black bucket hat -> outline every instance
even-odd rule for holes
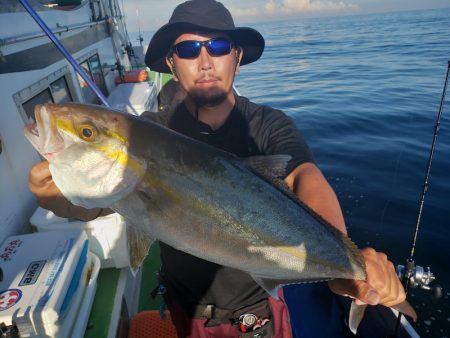
[[[168,23],[161,27],[153,36],[150,42],[146,53],[145,60],[146,65],[152,70],[163,73],[170,73],[170,70],[166,63],[166,58],[173,43],[181,34],[190,32],[205,31],[224,32],[232,39],[235,44],[243,49],[243,57],[241,61],[241,65],[249,64],[259,59],[265,47],[265,41],[261,34],[253,28],[243,27],[235,27],[233,19],[229,11],[225,8],[223,4],[214,0],[191,0],[178,5],[175,9]]]

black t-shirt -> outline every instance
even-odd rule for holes
[[[247,157],[255,155],[287,154],[292,156],[287,169],[287,174],[302,163],[314,161],[311,153],[306,143],[291,119],[282,112],[266,106],[256,105],[245,98],[237,96],[235,105],[231,113],[225,122],[219,129],[213,130],[207,125],[198,120],[188,112],[184,104],[180,104],[176,109],[163,111],[156,116],[151,113],[143,113],[147,117],[185,135],[219,148],[241,157]],[[213,304],[221,308],[230,310],[253,304],[260,300],[268,297],[267,293],[247,274],[239,270],[223,266],[189,255],[163,243],[160,244],[163,278],[171,297],[188,309],[195,304]],[[182,219],[179,226],[183,226]]]

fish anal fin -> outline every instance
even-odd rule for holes
[[[357,333],[357,330],[364,316],[365,311],[368,305],[365,304],[361,305],[357,305],[353,300],[350,307],[349,322],[349,328],[352,333],[355,334]],[[415,322],[417,321],[417,314],[413,307],[411,306],[409,302],[405,300],[401,303],[392,306],[392,308],[409,317]]]
[[[356,301],[352,301],[350,309],[349,318],[349,323],[348,321],[349,328],[352,333],[356,335],[357,331],[358,328],[364,316],[365,311],[367,307],[367,304],[359,305],[354,302]]]
[[[392,308],[405,315],[409,317],[415,322],[416,322],[418,317],[416,312],[415,310],[410,303],[406,300],[402,302],[393,306],[392,307]]]
[[[131,224],[127,224],[127,241],[129,257],[130,266],[134,274],[139,269],[148,253],[151,246],[154,241],[154,239],[144,231],[138,227]]]

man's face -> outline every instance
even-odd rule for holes
[[[239,71],[239,65],[235,47],[233,47],[230,53],[222,56],[211,56],[203,45],[197,58],[188,59],[182,58],[175,53],[173,55],[173,63],[175,67],[168,61],[169,67],[171,67],[175,80],[180,82],[190,98],[199,106],[215,106],[221,103],[228,98],[233,97],[232,86],[235,74]],[[175,41],[174,44],[189,40],[200,41],[206,41],[215,38],[227,38],[226,35],[218,33],[188,33],[180,35]]]

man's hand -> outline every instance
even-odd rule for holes
[[[109,209],[104,209],[100,208],[88,209],[77,206],[74,205],[65,198],[54,182],[50,173],[48,161],[43,161],[31,168],[29,175],[29,187],[31,192],[37,197],[38,203],[41,207],[51,211],[57,216],[65,218],[76,218],[84,221],[88,221],[113,212]]]
[[[368,248],[361,250],[366,265],[367,281],[360,281],[344,279],[336,279],[329,282],[330,289],[337,294],[353,297],[358,305],[362,305],[363,303],[372,305],[381,304],[389,307],[404,301],[406,296],[393,264],[389,261],[384,253],[377,252],[373,249]],[[343,216],[336,195],[318,168],[312,163],[305,163],[300,165],[296,168],[284,179],[290,188],[299,198],[336,228],[345,234],[347,233]]]
[[[367,280],[363,281],[344,279],[336,279],[329,282],[329,287],[334,293],[354,298],[357,305],[367,304],[374,305],[381,304],[388,307],[398,304],[404,301],[406,297],[404,289],[397,275],[394,265],[389,261],[384,253],[377,252],[371,248],[366,248],[361,251],[365,261],[367,276]]]

